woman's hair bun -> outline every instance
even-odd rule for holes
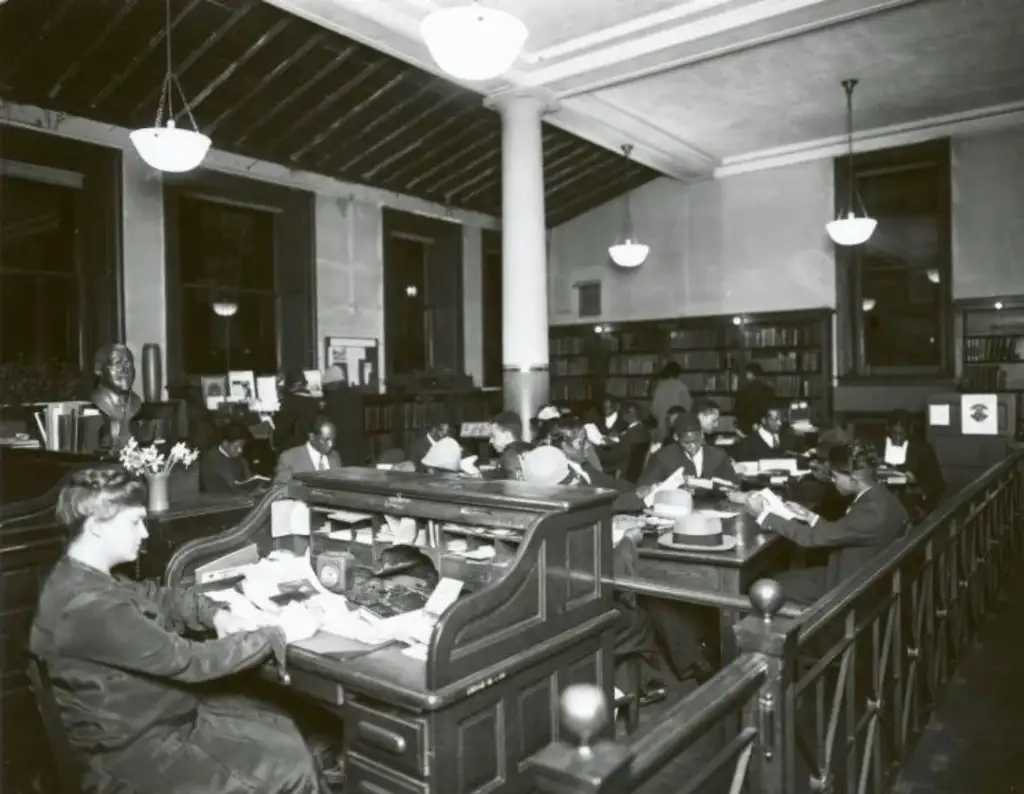
[[[147,487],[145,482],[131,476],[122,466],[92,466],[74,471],[69,477],[57,500],[56,515],[59,522],[76,534],[86,519],[93,518],[108,520],[127,507],[145,507],[147,500]]]
[[[80,469],[72,473],[69,479],[68,487],[74,487],[85,488],[91,490],[102,490],[108,488],[118,488],[128,484],[133,479],[123,467],[109,466],[111,467],[92,467]]]

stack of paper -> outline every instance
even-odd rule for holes
[[[779,496],[769,489],[762,489],[759,493],[764,499],[770,513],[788,520],[799,519],[797,515],[785,505]]]
[[[686,478],[683,468],[680,467],[662,482],[654,486],[650,493],[644,499],[646,507],[652,507],[655,500],[654,498],[657,493],[668,490],[675,490],[682,486]]]

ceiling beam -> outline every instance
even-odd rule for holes
[[[51,11],[37,34],[26,42],[25,46],[20,49],[14,57],[7,61],[7,66],[0,75],[0,82],[7,84],[12,84],[11,80],[15,75],[28,55],[37,50],[53,29],[57,26],[73,5],[74,0],[62,0],[55,10]]]
[[[105,85],[89,102],[89,107],[94,110],[109,96],[115,92],[130,75],[134,73],[137,68],[164,40],[168,30],[161,24],[158,31],[152,36],[145,46],[134,55],[127,67]],[[177,26],[204,0],[191,0],[171,21],[170,30],[172,35]]]
[[[484,134],[475,141],[467,146],[459,148],[444,158],[440,158],[436,150],[427,153],[426,158],[435,160],[434,165],[424,171],[419,173],[411,180],[405,182],[408,188],[413,188],[418,184],[438,173],[444,171],[450,164],[483,147],[493,146],[500,133],[496,130]],[[460,135],[453,139],[445,148],[449,148],[464,137]]]
[[[125,0],[119,11],[109,20],[104,28],[96,37],[91,40],[83,51],[77,53],[75,58],[55,80],[47,95],[49,100],[54,100],[59,96],[67,82],[77,75],[85,63],[100,46],[105,42],[112,32],[119,24],[137,5],[138,0]]]
[[[426,134],[419,137],[401,150],[390,155],[385,159],[364,173],[363,177],[367,179],[372,178],[381,171],[400,161],[418,149],[423,150],[420,156],[402,166],[389,177],[394,178],[426,159],[435,156],[435,151],[426,147],[426,142],[433,139],[453,126],[465,113],[453,116]],[[488,122],[482,118],[477,118],[464,127],[451,138],[445,145],[458,143],[475,133]]]
[[[338,54],[301,85],[289,91],[282,101],[278,103],[262,114],[257,119],[251,123],[243,136],[235,141],[235,146],[240,148],[253,133],[261,128],[285,109],[289,107],[309,90],[323,81],[326,76],[346,62],[358,49],[359,45],[353,43]]]

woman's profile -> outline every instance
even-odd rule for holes
[[[288,716],[254,699],[201,693],[196,685],[223,679],[263,663],[288,642],[304,639],[317,631],[314,617],[282,627],[249,625],[194,589],[116,580],[110,569],[135,559],[146,536],[146,485],[118,468],[88,468],[75,473],[58,498],[57,516],[68,532],[68,548],[52,570],[44,586],[30,636],[30,652],[45,665],[65,730],[83,768],[83,790],[100,794],[143,792],[150,794],[264,792],[268,794],[317,794],[321,789],[315,763],[297,727]],[[182,636],[184,631],[215,630],[220,638],[196,642]]]

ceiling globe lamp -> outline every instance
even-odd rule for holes
[[[221,317],[232,317],[238,312],[238,306],[236,302],[228,300],[221,300],[213,303],[212,307],[215,314]]]
[[[841,214],[834,220],[826,224],[827,233],[835,244],[843,246],[855,246],[869,241],[877,225],[877,220],[869,217],[856,188],[853,161],[853,115],[852,102],[853,92],[858,82],[854,79],[848,79],[841,82],[846,93],[847,116],[848,167],[846,212]],[[860,205],[861,215],[857,216],[856,205]]]
[[[486,8],[476,1],[469,5],[438,9],[426,15],[420,26],[420,33],[432,57],[440,69],[458,80],[476,82],[495,79],[509,70],[522,50],[528,36],[528,29],[520,19],[504,11]]]
[[[627,190],[628,184],[629,158],[634,147],[630,144],[626,144],[622,148],[624,159],[623,181],[624,201],[624,221],[623,232],[619,239],[608,248],[608,252],[611,259],[617,266],[628,269],[637,268],[645,262],[650,250],[649,246],[637,240],[633,229],[630,197]]]
[[[130,133],[129,137],[140,157],[151,167],[163,172],[180,173],[191,171],[198,167],[206,157],[211,145],[210,138],[200,133],[179,81],[172,68],[171,25],[170,0],[165,2],[165,46],[166,68],[155,120],[153,127],[138,129]],[[186,114],[192,126],[192,130],[176,127],[174,105],[175,91],[181,100],[183,106],[177,115]]]

